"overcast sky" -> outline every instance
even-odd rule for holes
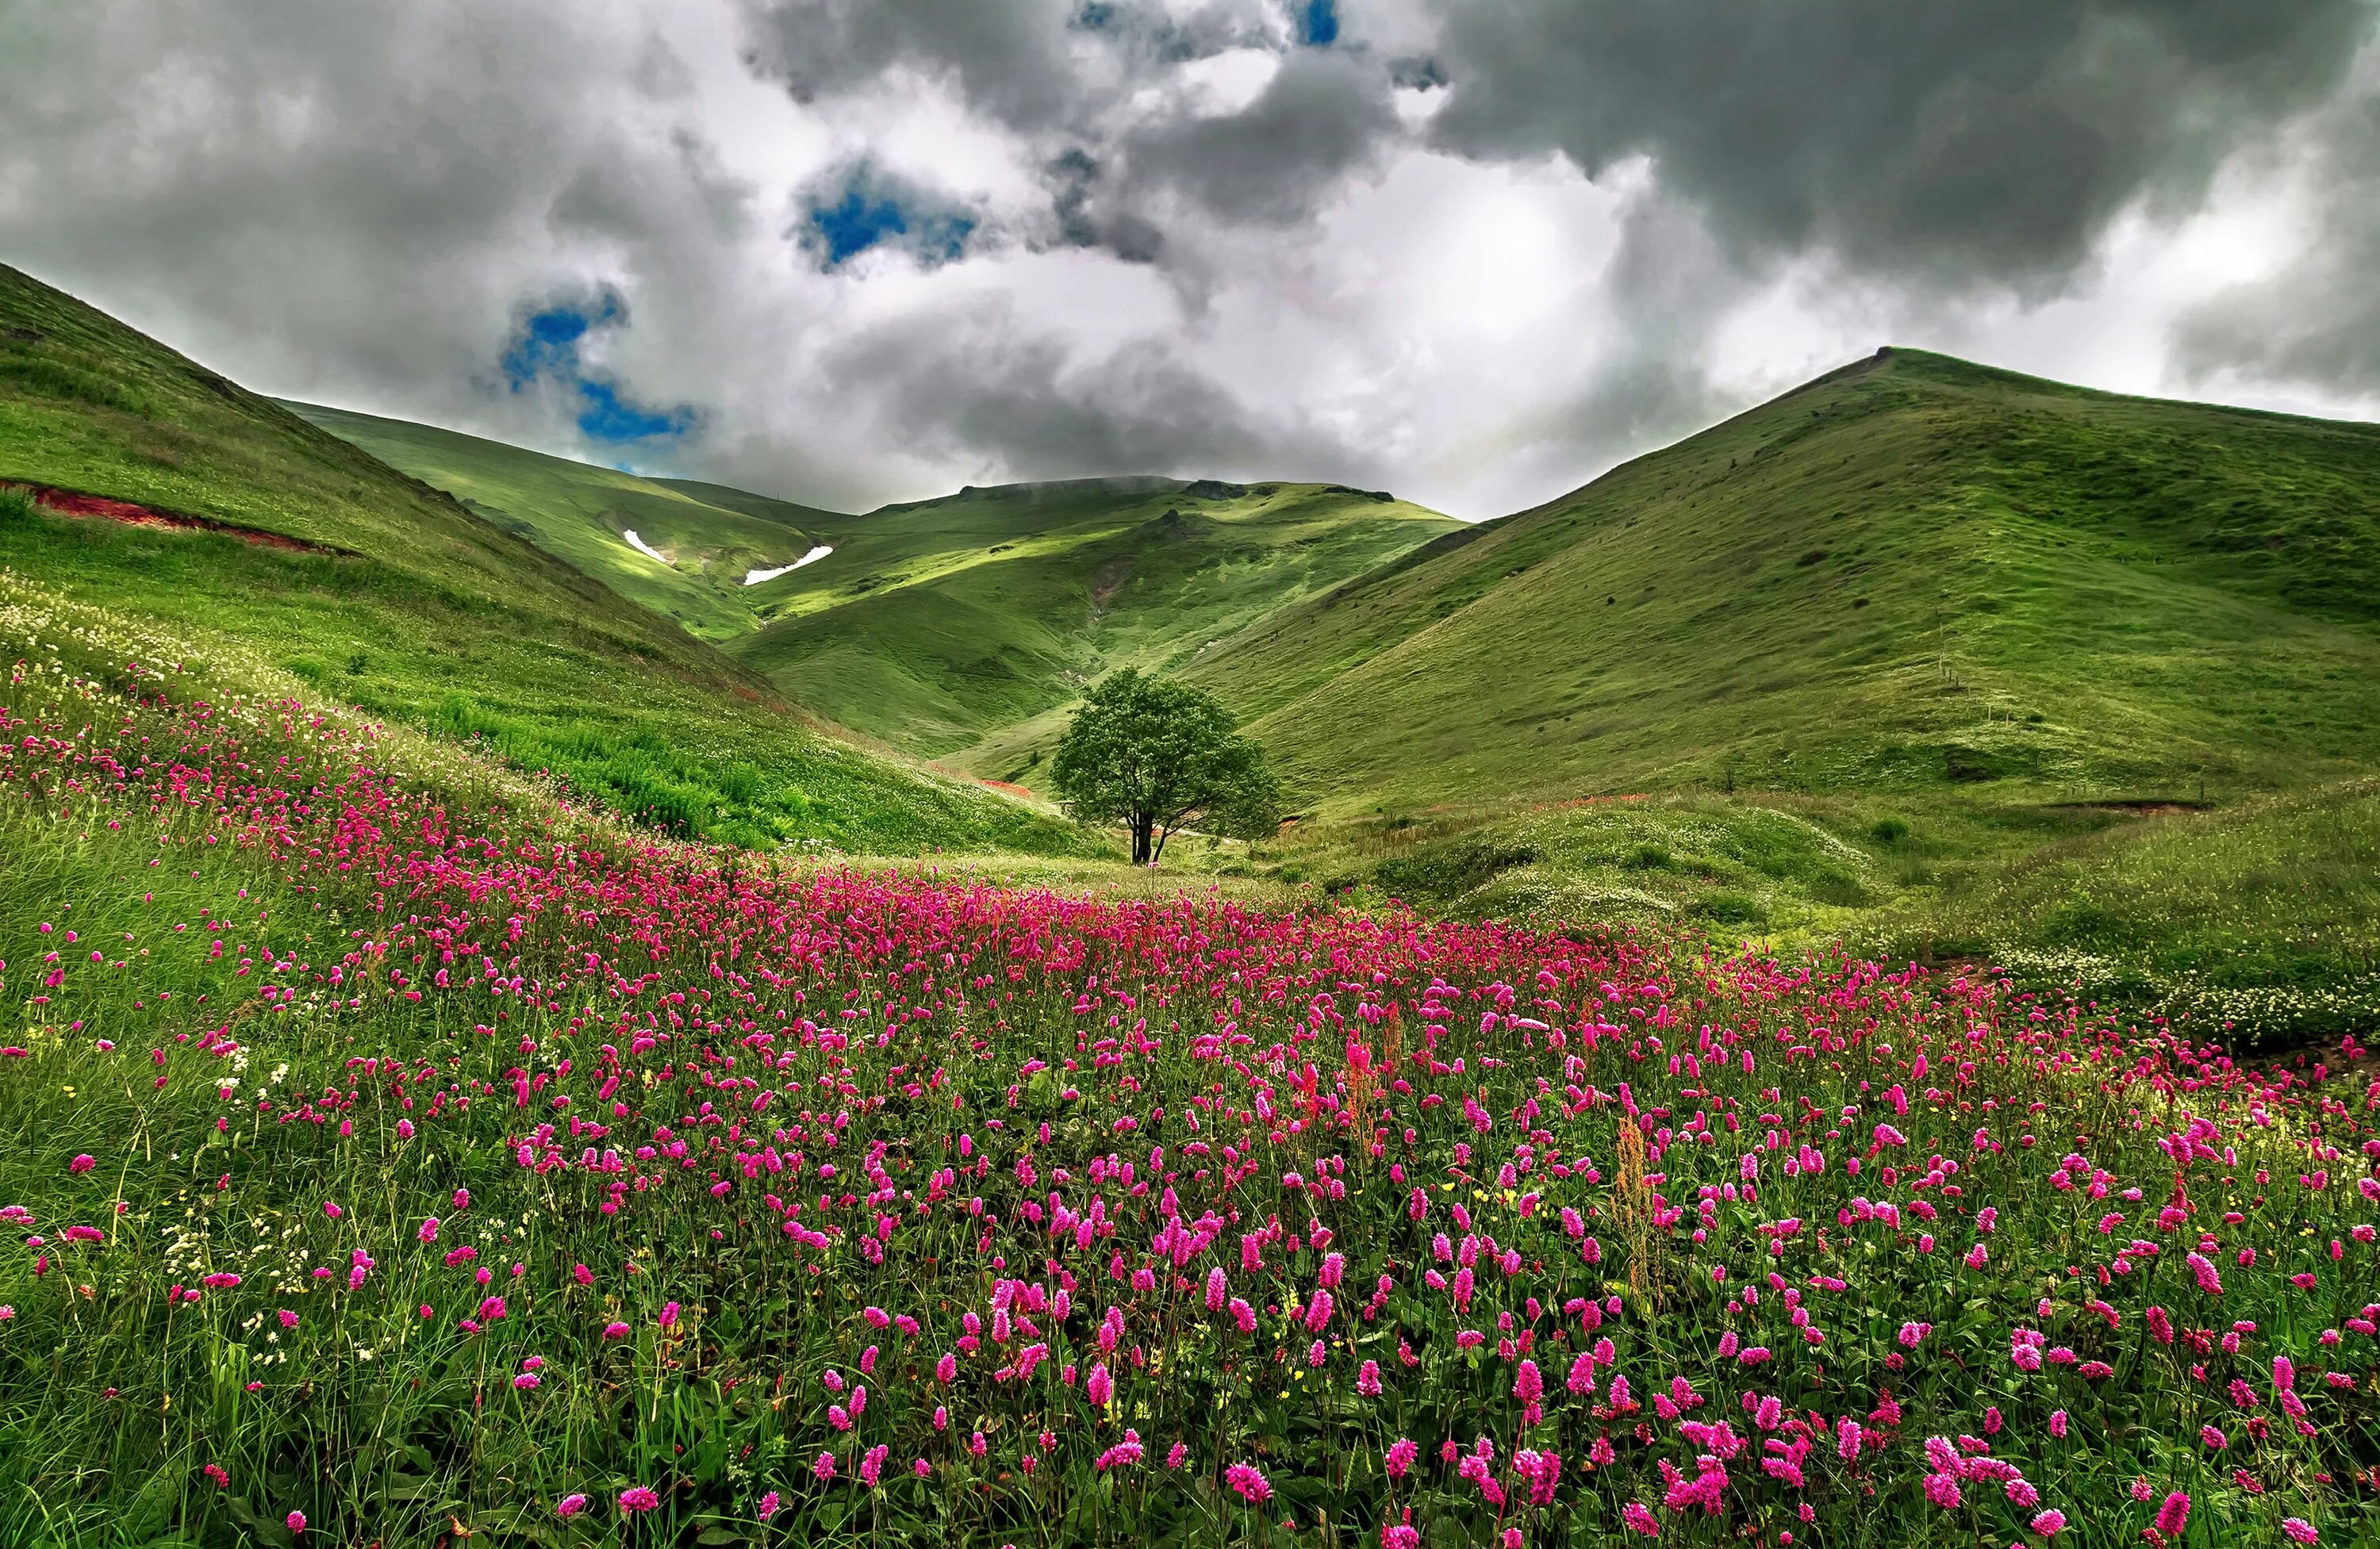
[[[16,0],[0,10],[0,255],[258,388],[850,509],[1007,479],[1135,472],[1344,480],[1481,518],[1550,499],[1612,465],[1888,342],[2111,388],[2380,418],[2380,51],[2372,0]]]

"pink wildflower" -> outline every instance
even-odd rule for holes
[[[1273,1490],[1258,1469],[1245,1463],[1233,1463],[1225,1471],[1225,1484],[1252,1505],[1259,1505],[1269,1499]]]

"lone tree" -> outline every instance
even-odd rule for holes
[[[1278,827],[1281,792],[1257,744],[1235,732],[1231,715],[1210,695],[1126,668],[1103,681],[1075,715],[1054,754],[1051,782],[1072,816],[1082,822],[1123,822],[1132,832],[1134,865],[1155,865],[1170,834],[1190,825],[1236,837],[1259,837]]]

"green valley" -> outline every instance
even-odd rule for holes
[[[1107,478],[989,487],[850,515],[715,484],[625,473],[403,421],[261,399],[13,272],[0,285],[0,481],[129,502],[206,531],[57,514],[72,496],[11,497],[0,562],[60,593],[201,630],[305,691],[492,752],[660,828],[763,849],[978,853],[996,873],[1147,892],[1116,870],[1113,841],[978,781],[1045,787],[1046,754],[1090,684],[1131,665],[1216,692],[1271,751],[1298,818],[1259,845],[1189,840],[1167,853],[1181,878],[1269,900],[1309,893],[1557,925],[1682,926],[1776,944],[1839,938],[1920,959],[1973,958],[2261,1036],[2307,1036],[2380,1013],[2371,780],[2380,756],[2380,428],[2094,393],[1911,350],[1883,350],[1526,513],[1469,526],[1382,493],[1308,482]]]
[[[918,753],[946,756],[982,773],[1026,781],[1065,709],[1104,672],[1126,666],[1177,672],[1281,608],[1320,593],[1459,526],[1454,521],[1380,494],[1311,484],[1234,485],[1167,479],[1099,479],[977,490],[820,526],[834,551],[817,563],[759,587],[776,620],[729,649],[795,698],[844,724]]]
[[[1097,478],[977,489],[853,515],[828,512],[711,483],[639,477],[438,429],[292,403],[287,407],[722,648],[817,714],[911,754],[945,757],[979,774],[1026,780],[1083,687],[1115,667],[1177,672],[1281,608],[1318,595],[1462,525],[1384,493],[1308,483],[1232,484],[1153,478]]]

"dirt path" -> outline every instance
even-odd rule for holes
[[[20,491],[28,495],[37,506],[53,514],[76,517],[109,520],[138,526],[207,532],[237,538],[254,544],[295,551],[357,557],[352,551],[209,518],[164,511],[120,500],[42,485],[0,484],[0,488]]]

